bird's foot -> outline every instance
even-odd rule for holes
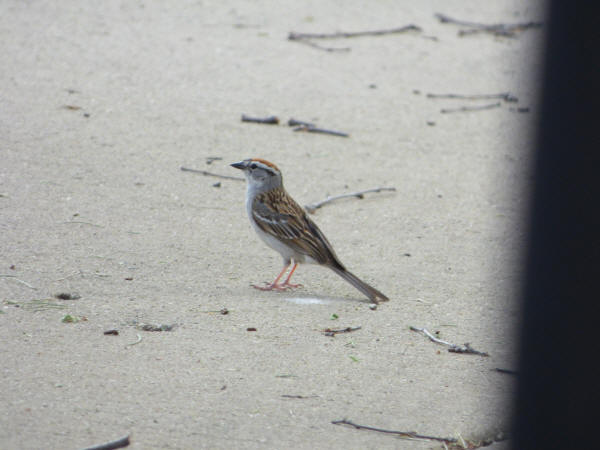
[[[281,283],[265,283],[265,286],[252,285],[253,288],[263,291],[285,291],[292,288],[290,287],[292,286]]]
[[[290,289],[294,289],[299,288],[304,286],[301,284],[293,284],[286,281],[281,285],[284,286]]]

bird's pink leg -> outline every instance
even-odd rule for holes
[[[298,263],[295,263],[293,267],[285,281],[283,282],[282,286],[289,288],[297,288],[303,286],[300,284],[293,284],[289,283],[290,278],[291,280],[292,275],[296,269],[298,265]]]
[[[285,283],[281,284],[278,283],[280,279],[289,267],[291,264],[285,265],[275,280],[270,284],[265,285],[267,286],[263,286],[251,285],[255,288],[263,291],[267,291],[274,290],[283,291],[288,289],[292,286],[285,285],[289,279],[289,275]],[[295,265],[293,271],[295,269]]]

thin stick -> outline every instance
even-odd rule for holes
[[[245,179],[244,178],[232,176],[224,175],[217,174],[202,170],[187,168],[182,166],[179,170],[184,171],[196,173],[206,176],[211,176],[219,178],[226,179],[241,181],[245,181]]]
[[[299,120],[292,118],[291,117],[288,121],[288,126],[302,126],[313,127],[316,126],[312,123]]]
[[[428,93],[427,96],[429,98],[457,99],[473,100],[488,99],[501,99],[507,102],[518,102],[518,98],[507,92],[504,93],[492,94],[464,95],[458,94],[438,94]]]
[[[320,128],[313,126],[301,125],[292,131],[299,132],[297,131],[304,132],[309,132],[326,134],[343,137],[349,137],[348,133]]]
[[[332,329],[328,328],[321,331],[323,332],[325,336],[334,336],[337,334],[353,332],[361,329],[361,325],[357,327],[348,327],[341,329]]]
[[[100,228],[105,228],[101,225],[100,225],[89,222],[77,220],[72,220],[68,221],[65,221],[61,223],[68,224],[83,224],[92,226]]]
[[[501,106],[500,102],[497,103],[484,105],[480,106],[455,108],[443,109],[440,110],[441,113],[447,113],[464,112],[477,111],[497,108]]]
[[[266,124],[279,124],[279,119],[275,116],[271,116],[263,118],[257,118],[248,116],[244,114],[242,114],[241,118],[242,122],[248,122]]]
[[[226,308],[222,308],[221,310],[211,310],[201,311],[199,312],[206,313],[218,313],[222,315],[226,315],[229,314],[230,311]]]
[[[33,290],[37,290],[37,288],[26,282],[18,278],[14,275],[6,274],[0,274],[0,277],[13,279],[18,282],[24,285]]]
[[[299,399],[318,398],[318,396],[316,395],[305,396],[301,395],[294,395],[285,394],[281,395],[282,398]]]
[[[490,355],[486,352],[481,352],[476,350],[471,347],[469,343],[465,343],[462,347],[456,345],[448,349],[449,352],[456,353],[474,354],[486,357]]]
[[[351,47],[325,47],[313,42],[306,39],[296,39],[296,42],[298,42],[309,46],[321,50],[329,52],[344,52],[351,51]]]
[[[375,30],[370,31],[348,32],[322,33],[304,33],[290,32],[288,36],[288,40],[319,39],[329,39],[348,38],[368,36],[377,36],[391,34],[403,33],[411,31],[415,31],[419,32],[423,30],[419,27],[411,24],[401,27],[391,29]]]
[[[112,450],[129,446],[130,444],[130,439],[129,435],[123,437],[113,441],[98,445],[89,447],[83,450]]]
[[[518,375],[518,372],[514,370],[508,369],[499,368],[495,368],[494,370],[500,373],[512,375]]]
[[[517,32],[523,31],[529,28],[538,28],[542,26],[542,22],[536,22],[532,21],[524,23],[510,24],[484,24],[473,22],[459,20],[451,18],[443,14],[437,13],[434,16],[439,19],[441,23],[449,23],[470,28],[467,30],[460,30],[459,35],[471,34],[481,32],[487,32],[492,34],[510,37],[514,37]]]
[[[99,278],[106,278],[111,276],[108,274],[103,274],[93,273],[88,271],[84,271],[80,269],[67,276],[54,280],[54,282],[64,281],[65,280],[73,277],[77,275],[81,275],[83,277],[85,276],[86,272],[90,274]]]
[[[363,199],[365,193],[377,193],[385,191],[396,191],[396,187],[378,187],[360,191],[334,196],[328,196],[325,200],[311,204],[305,205],[305,209],[310,213],[314,213],[318,209],[327,204],[340,199],[352,197]]]
[[[482,356],[489,356],[489,354],[485,352],[481,352],[473,349],[467,342],[462,346],[445,341],[436,337],[432,334],[425,328],[418,328],[413,326],[409,326],[410,330],[423,333],[426,336],[432,341],[436,343],[450,347],[449,350],[450,352],[459,353],[474,354]]]
[[[368,426],[356,424],[348,420],[344,419],[342,420],[332,421],[331,423],[335,425],[345,425],[350,426],[357,429],[361,429],[373,431],[382,433],[391,434],[401,437],[410,439],[421,440],[425,440],[441,442],[446,443],[454,443],[458,440],[454,438],[448,438],[424,435],[409,431],[402,431],[390,430]]]

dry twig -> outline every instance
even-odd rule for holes
[[[377,193],[385,191],[396,191],[396,187],[378,187],[361,191],[338,195],[336,196],[328,196],[325,200],[307,205],[305,205],[305,209],[312,214],[318,209],[327,204],[340,199],[354,197],[361,199],[364,199],[364,194],[369,193]]]
[[[180,169],[181,171],[185,171],[189,172],[196,173],[206,176],[211,176],[219,178],[226,179],[241,181],[245,181],[245,178],[238,177],[218,174],[202,170],[187,168],[182,166]]]
[[[98,445],[87,448],[83,450],[112,450],[129,446],[130,444],[130,439],[129,435],[123,437],[113,441]]]
[[[288,126],[295,126],[294,130],[295,132],[300,131],[306,132],[321,133],[326,134],[343,137],[349,137],[348,133],[332,130],[317,127],[316,125],[312,123],[294,119],[290,118],[288,121]]]
[[[508,92],[504,92],[506,93],[490,94],[462,95],[463,94],[440,94],[428,93],[427,98],[446,99],[458,99],[471,100],[494,99],[500,99],[506,102],[518,102],[518,98]]]
[[[321,45],[306,39],[296,39],[295,41],[309,46],[317,49],[329,52],[346,52],[351,51],[351,47],[331,47],[323,46]]]
[[[325,336],[329,336],[333,337],[337,334],[353,332],[361,329],[361,325],[357,327],[348,327],[341,329],[333,329],[329,328],[322,330]]]
[[[482,356],[489,356],[489,354],[485,352],[481,352],[476,350],[471,347],[469,343],[465,343],[463,347],[443,340],[436,337],[432,334],[425,328],[418,328],[413,326],[409,326],[410,330],[423,333],[426,336],[432,341],[439,344],[444,345],[449,347],[448,351],[450,352],[457,353],[474,354]]]
[[[373,30],[354,32],[315,33],[304,33],[290,32],[287,39],[293,41],[307,39],[329,39],[348,38],[370,36],[378,36],[390,34],[405,33],[405,32],[414,31],[419,32],[423,30],[419,27],[411,24],[401,27],[389,29]]]
[[[349,137],[348,133],[332,130],[320,128],[313,126],[302,125],[297,127],[292,131],[299,132],[297,131],[304,132],[308,132],[325,134],[343,137]]]
[[[292,118],[291,117],[288,121],[288,126],[302,126],[313,127],[316,126],[312,123],[299,120]]]
[[[64,224],[81,224],[88,225],[99,228],[105,228],[101,225],[100,225],[90,222],[78,220],[71,220],[62,222]]]
[[[316,395],[305,396],[301,395],[296,395],[282,394],[281,396],[282,398],[299,399],[318,398],[318,396]]]
[[[264,117],[266,118],[261,118],[251,117],[244,114],[242,114],[241,119],[242,122],[248,122],[264,124],[275,124],[275,125],[279,124],[279,120],[278,117],[274,116]]]
[[[465,30],[459,30],[458,34],[461,36],[474,33],[485,32],[498,36],[513,37],[518,33],[530,28],[538,28],[542,26],[542,22],[536,22],[532,21],[524,23],[510,24],[484,24],[454,19],[440,13],[436,13],[435,17],[439,19],[441,23],[448,23],[457,25],[468,28]]]
[[[350,47],[333,48],[335,47],[325,47],[311,41],[314,39],[332,39],[349,38],[369,36],[378,36],[392,34],[403,33],[413,31],[420,32],[422,31],[420,27],[413,25],[409,25],[391,29],[375,30],[371,30],[355,32],[316,33],[304,33],[290,32],[288,36],[288,40],[302,43],[318,49],[330,52],[341,51],[350,51]]]
[[[446,113],[465,112],[478,111],[492,109],[500,107],[502,103],[498,102],[497,103],[484,105],[480,106],[474,106],[470,107],[466,106],[457,108],[444,108],[439,111],[442,113]]]
[[[332,421],[331,423],[335,425],[346,425],[352,427],[356,429],[361,429],[373,431],[388,434],[392,434],[402,438],[418,440],[424,440],[442,442],[446,444],[451,444],[458,441],[454,438],[448,438],[425,435],[419,434],[415,432],[409,431],[402,431],[390,430],[368,426],[356,424],[348,420],[344,419],[342,420]]]

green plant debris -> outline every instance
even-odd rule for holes
[[[359,362],[359,359],[357,357],[350,355],[349,354],[349,358],[354,362]]]
[[[130,323],[133,325],[139,330],[143,331],[154,332],[173,331],[177,326],[177,324],[153,324],[138,322],[134,320]]]
[[[334,313],[332,315],[331,313],[330,320],[337,320],[339,318],[338,314]]]
[[[79,322],[80,318],[76,316],[69,314],[68,314],[64,316],[61,321],[64,323],[74,323]]]

